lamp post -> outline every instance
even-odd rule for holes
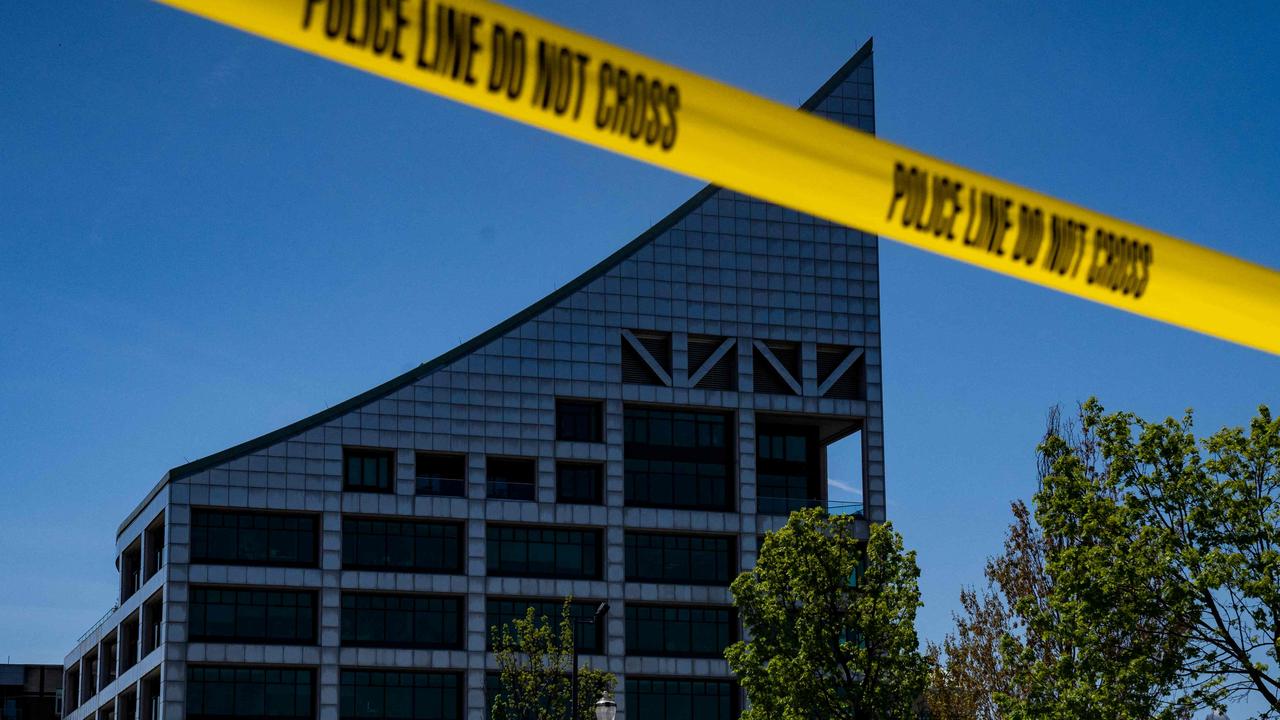
[[[577,625],[589,623],[595,626],[606,616],[610,608],[608,602],[601,602],[597,608],[591,620],[574,619],[573,628],[573,642],[571,688],[571,711],[570,720],[578,720],[578,674]],[[600,702],[604,702],[605,698],[596,704],[596,718],[601,718],[601,711]],[[612,720],[613,716],[611,713],[608,718]],[[613,710],[616,714],[616,704]]]
[[[605,692],[595,705],[595,716],[596,720],[615,720],[617,707],[609,692]]]

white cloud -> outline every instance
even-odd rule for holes
[[[842,490],[851,494],[854,498],[861,499],[863,490],[850,484],[833,478],[828,478],[828,485]]]

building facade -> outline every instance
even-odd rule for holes
[[[858,502],[832,508],[875,522],[885,517],[877,238],[716,187],[707,187],[651,229],[572,282],[478,338],[349,401],[275,432],[170,471],[120,527],[116,545],[122,587],[118,604],[65,658],[66,719],[221,720],[228,718],[485,718],[495,667],[487,631],[533,605],[553,613],[567,595],[584,618],[603,600],[612,607],[604,622],[578,638],[584,661],[617,673],[619,718],[734,718],[743,700],[722,653],[741,634],[727,585],[754,562],[759,539],[796,508],[829,502],[827,449],[856,437]],[[874,132],[872,60],[869,41],[802,108],[863,131]]]
[[[58,720],[61,716],[62,682],[63,678],[62,667],[55,665],[7,664],[0,664],[0,720]]]

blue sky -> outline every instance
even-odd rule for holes
[[[0,3],[0,25],[15,29],[0,46],[0,516],[0,659],[57,662],[114,598],[113,538],[116,525],[167,469],[280,426],[367,389],[483,331],[598,261],[689,197],[702,183],[560,139],[139,0],[80,4],[53,23],[40,3]],[[875,37],[880,136],[1177,236],[1280,268],[1274,209],[1280,193],[1280,54],[1273,49],[1280,10],[1260,4],[1228,14],[1202,3],[1072,3],[1056,9],[1028,3],[627,3],[515,4],[586,32],[792,105],[807,97],[870,36]],[[885,242],[881,248],[889,511],[923,567],[922,636],[941,638],[961,584],[978,581],[984,558],[998,549],[1010,500],[1035,490],[1033,452],[1048,406],[1097,395],[1108,405],[1159,418],[1195,406],[1202,430],[1246,422],[1260,401],[1280,406],[1280,359],[1086,303]]]

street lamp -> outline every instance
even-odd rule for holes
[[[615,720],[617,708],[616,704],[610,696],[607,690],[605,692],[595,705],[595,716],[596,720]]]
[[[578,647],[576,639],[577,633],[577,627],[579,623],[597,625],[607,614],[610,608],[608,602],[601,602],[597,608],[592,619],[588,620],[574,619],[573,628],[573,642],[571,688],[571,711],[570,720],[578,720]],[[596,715],[598,719],[606,717],[611,720],[616,712],[616,707],[610,699],[608,704],[613,706],[613,712],[605,716],[601,714],[602,710],[601,703],[605,702],[606,698],[601,698],[600,702],[596,702]]]

